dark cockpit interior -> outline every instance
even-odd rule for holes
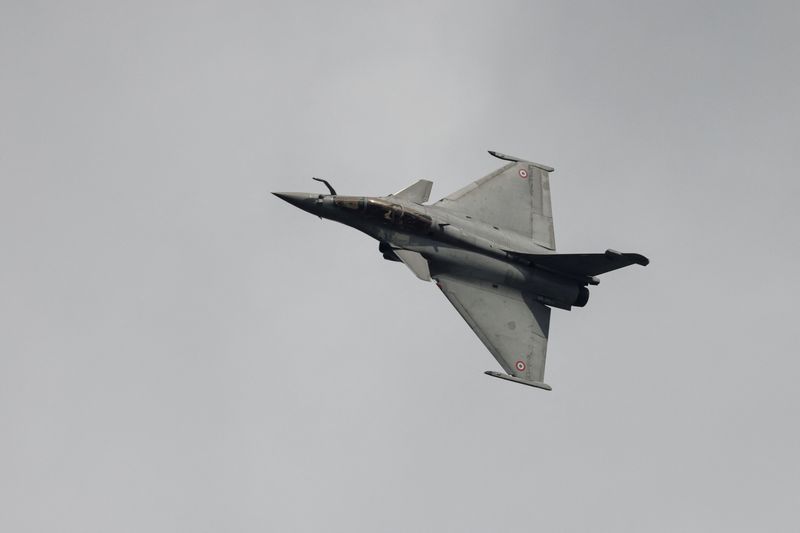
[[[429,231],[432,225],[431,217],[411,210],[405,209],[401,205],[377,198],[372,198],[345,196],[335,196],[334,201],[334,206],[348,210],[363,212],[366,218],[377,223],[393,226],[411,232],[417,233]]]

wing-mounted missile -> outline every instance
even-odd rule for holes
[[[516,162],[527,163],[533,166],[550,173],[554,172],[554,168],[549,166],[537,163],[521,158],[505,154],[495,151],[489,150],[488,153],[493,156],[499,159],[512,162]]]
[[[485,371],[484,373],[489,376],[498,378],[517,383],[541,389],[551,391],[552,389],[548,384],[541,382],[526,380],[521,378],[506,374],[494,371]]]

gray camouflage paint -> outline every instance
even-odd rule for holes
[[[295,193],[272,193],[280,198],[319,217],[334,220],[357,229],[379,241],[379,249],[387,260],[403,262],[419,278],[425,281],[436,280],[437,285],[493,355],[507,374],[487,371],[487,375],[550,390],[543,381],[544,375],[551,306],[568,310],[575,306],[583,307],[588,301],[587,285],[600,283],[593,275],[636,263],[646,265],[649,261],[639,254],[622,254],[610,250],[603,254],[556,254],[549,184],[550,167],[491,151],[492,156],[511,162],[432,205],[422,205],[428,200],[432,186],[431,181],[421,180],[387,197],[356,197],[336,195],[333,186],[323,181],[331,194]]]

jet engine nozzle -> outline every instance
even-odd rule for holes
[[[590,293],[589,289],[585,285],[579,288],[578,296],[575,301],[572,305],[578,307],[584,307],[587,303],[589,299]]]

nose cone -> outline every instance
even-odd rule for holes
[[[315,212],[314,207],[319,195],[315,194],[307,193],[274,192],[273,192],[272,194],[285,201],[299,208],[309,212]]]

